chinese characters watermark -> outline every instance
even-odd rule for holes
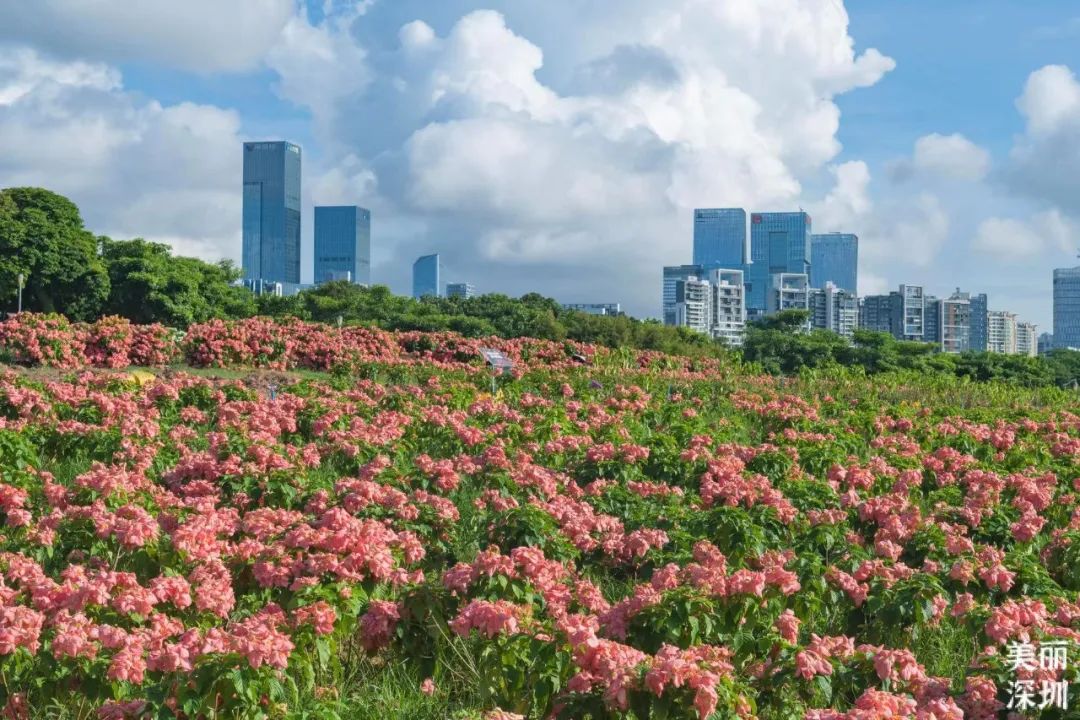
[[[1058,675],[1068,669],[1068,650],[1066,641],[1047,641],[1037,645],[1027,642],[1013,642],[1009,644],[1007,658],[1012,671],[1029,673],[1040,670]],[[1022,712],[1026,710],[1057,708],[1063,710],[1068,709],[1068,681],[1041,679],[1038,684],[1033,679],[1017,679],[1011,683],[1008,709]]]

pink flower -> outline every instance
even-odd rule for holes
[[[434,695],[436,691],[436,686],[434,682],[431,678],[427,678],[420,684],[420,689],[423,694],[430,696]]]

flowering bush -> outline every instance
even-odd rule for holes
[[[179,373],[135,386],[108,372],[81,371],[60,380],[0,369],[0,697],[4,717],[21,717],[50,703],[93,709],[100,718],[350,716],[350,666],[391,656],[414,677],[417,702],[452,704],[468,697],[476,717],[940,719],[1008,717],[1011,641],[1080,640],[1080,419],[1071,396],[999,394],[989,385],[954,406],[896,402],[912,382],[829,377],[791,385],[706,361],[642,354],[628,368],[623,354],[539,341],[500,341],[497,346],[518,364],[518,378],[492,397],[473,342],[447,334],[392,333],[263,320],[195,325],[178,345],[164,328],[138,328],[112,317],[84,327],[41,316],[19,315],[0,324],[2,346],[11,362],[78,368],[164,363],[184,356],[190,364],[359,371],[304,380],[283,375],[275,394],[253,382],[216,380]],[[1030,678],[1076,680],[1075,672],[1036,669]],[[570,353],[588,353],[594,365],[579,367]]]

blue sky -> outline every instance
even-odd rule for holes
[[[240,142],[250,138],[286,138],[304,147],[305,237],[310,240],[313,204],[360,203],[373,209],[374,278],[405,294],[414,257],[442,252],[449,281],[472,281],[481,291],[542,292],[568,302],[619,302],[636,315],[658,314],[660,266],[689,261],[691,208],[736,205],[758,210],[809,209],[818,231],[849,230],[861,235],[860,290],[864,295],[912,282],[944,295],[956,287],[990,293],[992,305],[1050,329],[1050,269],[1076,263],[1080,199],[1072,184],[1080,168],[1080,7],[1070,2],[877,0],[677,0],[588,0],[311,0],[141,1],[44,0],[0,5],[0,186],[42,184],[77,201],[91,230],[119,237],[144,236],[206,258],[239,258]],[[306,249],[303,275],[310,278],[310,249]]]

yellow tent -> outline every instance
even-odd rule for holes
[[[132,382],[140,386],[145,385],[157,379],[155,375],[145,370],[135,370],[128,374],[128,379]]]

